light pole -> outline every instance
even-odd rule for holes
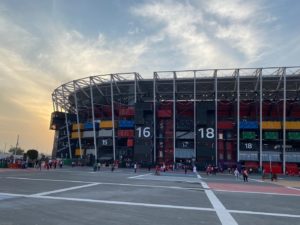
[[[17,140],[15,149],[14,154],[13,164],[14,162],[15,164],[16,153],[17,149],[19,142],[18,144],[19,140],[19,135],[17,135]]]

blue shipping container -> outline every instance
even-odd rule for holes
[[[120,120],[119,123],[119,128],[134,128],[134,121],[130,120]]]
[[[87,130],[93,130],[93,123],[92,122],[88,122],[84,124],[84,129]],[[97,130],[99,128],[99,124],[97,123],[95,123],[95,129]]]
[[[258,122],[256,121],[240,121],[240,129],[258,129]]]

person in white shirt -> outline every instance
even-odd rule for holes
[[[235,175],[237,181],[239,178],[239,172],[237,168],[236,168],[234,172],[234,177]]]

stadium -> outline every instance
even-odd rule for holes
[[[261,68],[213,69],[201,70],[165,71],[154,72],[152,78],[144,78],[138,73],[120,73],[92,76],[68,82],[56,88],[52,94],[53,106],[50,128],[55,131],[53,147],[53,157],[106,161],[131,162],[171,165],[175,163],[187,163],[196,164],[201,170],[210,164],[224,169],[240,166],[256,169],[263,168],[268,172],[279,173],[297,173],[300,165],[300,67],[269,67]]]

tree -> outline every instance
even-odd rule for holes
[[[38,157],[38,151],[34,149],[30,149],[26,152],[28,153],[26,153],[29,158],[29,159],[34,160],[36,160]]]
[[[18,147],[17,148],[15,147],[11,147],[8,152],[13,153],[11,154],[22,155],[24,154],[24,150]]]

